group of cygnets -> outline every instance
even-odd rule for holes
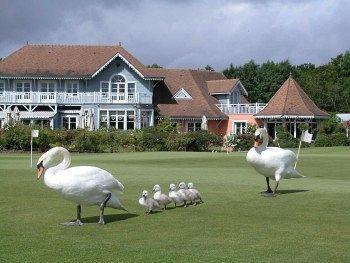
[[[180,205],[187,207],[189,203],[196,205],[203,202],[200,192],[194,188],[193,183],[189,182],[187,188],[185,182],[180,182],[178,186],[178,190],[176,190],[175,184],[170,184],[169,189],[169,195],[162,193],[160,185],[156,184],[153,188],[154,193],[153,198],[149,196],[147,190],[143,190],[141,198],[139,200],[140,205],[146,208],[146,213],[148,214],[153,212],[156,210],[161,210],[162,204],[165,211],[167,205],[173,202],[175,206]]]

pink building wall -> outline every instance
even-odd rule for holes
[[[209,120],[208,127],[209,131],[210,131],[218,135],[224,136],[232,133],[234,128],[232,124],[236,121],[240,121],[242,122],[244,121],[251,125],[261,126],[263,124],[262,123],[259,119],[255,119],[253,115],[251,114],[235,114],[233,115],[229,115],[227,120],[222,121],[219,125],[213,123],[211,126],[210,122]],[[218,123],[218,120],[214,122]]]
[[[236,121],[246,122],[251,125],[256,125],[261,127],[262,123],[259,119],[255,119],[252,114],[234,114],[228,116],[228,119],[224,120],[209,120],[208,123],[208,130],[213,133],[222,136],[228,135],[232,133],[234,128],[233,126],[233,122]],[[192,121],[178,121],[178,131],[181,132],[187,132],[187,123],[190,122],[194,122]]]

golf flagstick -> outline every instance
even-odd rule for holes
[[[30,166],[32,169],[33,165],[33,138],[37,138],[39,135],[39,130],[32,130],[31,133],[31,153]]]
[[[312,141],[312,136],[313,136],[312,134],[307,131],[309,130],[306,130],[302,132],[300,139],[299,146],[297,154],[297,159],[295,163],[294,169],[295,169],[297,164],[300,151],[302,141],[309,143],[313,142]]]
[[[296,168],[297,164],[300,151],[302,141],[301,137],[300,139],[299,146],[297,154],[297,159],[295,163],[294,170]]]

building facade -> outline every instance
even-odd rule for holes
[[[69,129],[83,128],[98,129],[102,127],[113,128],[120,130],[138,129],[154,125],[156,120],[167,117],[178,123],[180,131],[186,132],[200,129],[203,116],[208,120],[208,129],[215,133],[223,135],[233,132],[242,133],[249,122],[257,123],[252,116],[260,110],[264,105],[247,103],[244,97],[248,95],[239,80],[229,80],[221,73],[201,70],[169,69],[161,69],[147,68],[121,46],[42,45],[31,45],[27,44],[7,57],[0,61],[0,123],[2,128],[9,121],[9,117],[16,109],[20,121],[27,124],[31,123],[56,129],[62,128]]]
[[[247,102],[248,93],[239,79],[227,79],[222,73],[204,70],[151,68],[146,67],[120,45],[114,46],[50,45],[31,45],[27,44],[0,61],[0,127],[11,121],[11,117],[15,114],[16,120],[27,124],[31,123],[56,129],[63,128],[67,129],[86,128],[91,130],[105,127],[120,130],[130,130],[153,126],[157,120],[168,117],[176,123],[180,132],[188,132],[205,128],[214,133],[223,136],[233,133],[238,134],[244,133],[248,125],[266,126],[273,138],[276,125],[281,124],[292,127],[290,131],[294,136],[298,135],[297,127],[300,122],[317,123],[328,115],[317,107],[293,79],[289,78],[267,105],[260,103],[251,103]],[[203,127],[203,119],[206,123]]]

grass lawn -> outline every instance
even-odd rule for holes
[[[0,159],[0,262],[186,262],[350,262],[350,147],[344,148],[324,148],[302,149],[298,168],[307,178],[281,181],[280,195],[275,198],[260,197],[259,192],[265,190],[265,178],[254,171],[245,161],[245,153],[193,153],[171,152],[103,154],[73,154],[72,165],[91,165],[100,167],[109,171],[125,185],[125,193],[119,195],[130,213],[106,208],[106,225],[98,226],[98,207],[82,207],[83,227],[65,227],[58,224],[75,218],[75,204],[65,200],[44,185],[43,181],[36,181],[36,169],[29,168],[29,154],[1,154]],[[182,180],[186,182],[192,181],[201,192],[205,203],[200,205],[173,209],[147,216],[137,202],[142,189],[152,190],[154,184],[160,184],[166,193],[170,183],[177,183]]]

